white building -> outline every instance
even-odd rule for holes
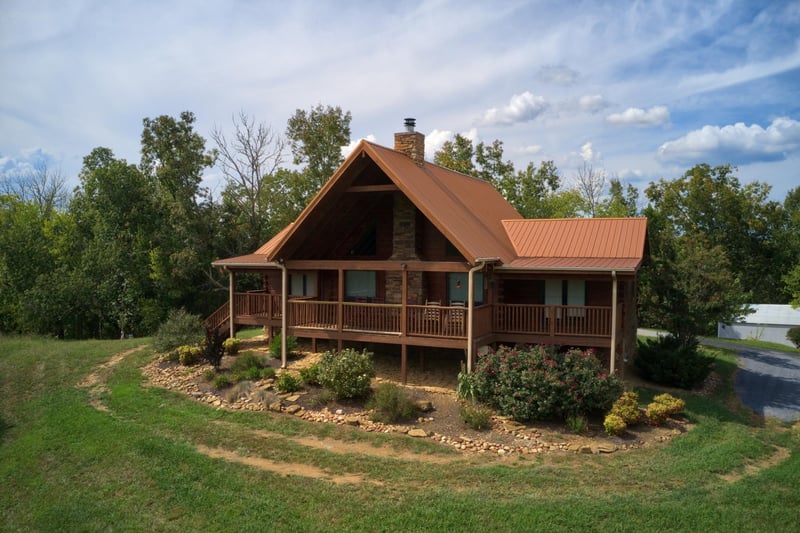
[[[793,343],[786,338],[788,330],[793,327],[800,326],[800,309],[794,309],[789,305],[759,304],[751,304],[750,307],[755,311],[745,317],[741,321],[730,324],[718,323],[718,337],[733,339],[751,339],[767,341],[794,347]]]

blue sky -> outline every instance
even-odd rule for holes
[[[553,159],[568,185],[584,162],[642,188],[659,178],[674,179],[698,162],[737,164],[741,182],[757,180],[773,185],[773,198],[780,201],[800,180],[800,1],[759,2],[707,1],[620,2],[516,1],[254,1],[71,1],[0,0],[0,175],[7,177],[43,159],[75,185],[83,158],[96,146],[108,146],[119,157],[138,164],[142,118],[191,110],[197,117],[196,130],[208,139],[214,126],[231,131],[231,116],[242,111],[282,132],[294,110],[318,104],[337,105],[352,113],[352,139],[367,138],[390,147],[406,116],[417,117],[417,130],[425,134],[428,157],[457,132],[485,142],[504,141],[505,155],[519,167]],[[219,170],[208,171],[207,184],[219,190]]]

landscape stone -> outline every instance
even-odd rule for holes
[[[281,412],[283,409],[283,402],[279,400],[269,404],[268,408],[270,411]]]
[[[428,435],[427,431],[417,428],[413,428],[407,432],[408,435],[412,437],[416,437],[418,438],[423,437],[427,437]]]
[[[287,407],[286,407],[285,411],[290,414],[295,414],[299,411],[303,409],[300,405],[295,404]]]

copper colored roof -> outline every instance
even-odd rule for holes
[[[284,239],[293,225],[292,222],[252,254],[223,259],[212,262],[212,266],[217,267],[264,267],[271,262],[270,254]]]
[[[635,270],[640,266],[645,254],[646,218],[601,218],[589,219],[566,219],[503,220],[503,224],[514,247],[516,258],[505,266],[510,268],[552,270],[568,269],[591,270]]]

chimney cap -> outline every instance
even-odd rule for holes
[[[414,132],[416,122],[415,118],[410,118],[410,117],[404,119],[404,125],[406,129],[407,132]]]

